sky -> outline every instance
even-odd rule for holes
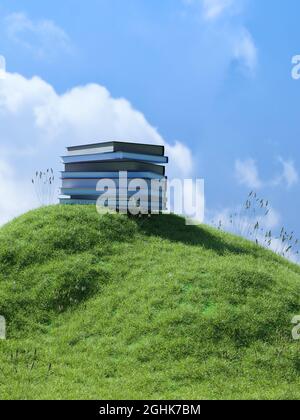
[[[300,53],[300,28],[298,22],[300,4],[298,0],[129,0],[90,0],[38,1],[2,0],[0,6],[0,55],[6,59],[6,75],[0,82],[0,224],[37,205],[31,181],[35,172],[52,166],[57,174],[62,168],[58,160],[67,145],[114,139],[166,144],[170,159],[169,176],[201,178],[205,179],[206,211],[207,221],[226,215],[242,204],[250,191],[254,190],[272,203],[272,212],[268,222],[271,229],[279,229],[283,226],[300,234],[299,206],[300,172],[299,142],[300,128],[300,81],[292,77],[292,58]]]

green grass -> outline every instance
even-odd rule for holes
[[[0,314],[6,316],[8,340],[0,342],[0,399],[157,399],[300,399],[300,343],[292,340],[292,317],[300,313],[300,268],[253,244],[207,227],[186,226],[183,219],[169,214],[140,220],[119,215],[98,215],[93,206],[52,206],[28,213],[0,229]]]

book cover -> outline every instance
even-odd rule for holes
[[[159,197],[166,198],[166,191],[164,190],[155,191],[141,190],[130,191],[122,189],[120,190],[116,189],[116,197],[130,197],[138,193],[142,196],[148,199],[157,198],[161,198]],[[69,189],[61,188],[61,195],[74,196],[92,196],[98,198],[102,194],[107,193],[110,191],[98,191],[91,189]],[[114,197],[114,193],[111,191],[110,197]]]
[[[98,181],[103,178],[112,179],[119,179],[119,172],[67,172],[61,171],[61,179],[92,179]],[[161,176],[155,173],[149,172],[127,172],[127,178],[130,179],[140,178],[143,179],[163,179],[163,178],[167,179],[167,177]]]
[[[88,155],[68,156],[62,156],[61,158],[63,163],[67,164],[68,163],[93,162],[97,162],[119,160],[129,160],[145,162],[167,164],[168,162],[168,158],[164,156],[149,155],[143,154],[119,152],[115,152],[113,153],[108,153],[100,154],[102,153]]]
[[[104,142],[84,145],[82,145],[67,147],[68,155],[80,155],[94,153],[124,152],[135,153],[148,154],[152,155],[163,156],[165,151],[164,146],[158,145],[154,145],[139,143],[125,142],[112,141],[108,142]]]
[[[165,166],[156,165],[151,163],[147,163],[135,161],[110,161],[108,162],[98,162],[76,163],[69,163],[65,164],[65,172],[89,172],[122,171],[148,172],[156,173],[160,175],[165,175]]]
[[[65,189],[92,189],[96,190],[97,185],[100,180],[102,180],[107,178],[104,178],[100,179],[62,179],[62,188]],[[166,188],[167,184],[167,180],[166,178],[162,178],[160,179],[144,179],[142,180],[146,182],[148,188],[151,189],[151,187],[155,188],[156,186],[156,181],[159,181],[159,184],[163,187],[161,188]],[[118,188],[120,183],[119,184],[119,179],[113,179],[116,188]],[[128,188],[130,185],[130,178],[128,178]],[[111,179],[112,178],[108,178],[106,179]]]

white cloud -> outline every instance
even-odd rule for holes
[[[177,162],[177,171],[179,170],[182,175],[185,176],[190,176],[190,175],[193,170],[193,160],[191,150],[181,143],[177,141],[172,146],[168,145],[166,147],[166,152],[169,156],[171,162]]]
[[[284,248],[281,240],[278,239],[279,235],[276,234],[281,222],[281,216],[278,211],[268,204],[266,208],[266,200],[261,208],[261,200],[257,203],[252,198],[252,202],[251,206],[241,205],[235,208],[229,208],[218,211],[208,211],[209,217],[208,223],[222,230],[244,238],[251,241],[256,242],[262,246],[272,250],[277,253],[281,254]],[[291,258],[295,255],[291,252],[285,256]],[[269,232],[271,232],[271,242],[269,236]]]
[[[237,159],[235,163],[235,175],[238,183],[247,187],[252,190],[256,190],[260,189],[264,187],[271,187],[284,186],[290,188],[298,184],[299,182],[299,175],[292,160],[285,160],[281,157],[278,159],[282,166],[282,169],[280,173],[276,175],[270,180],[263,181],[260,177],[256,162],[250,158],[243,160]]]
[[[233,0],[202,0],[203,6],[203,14],[205,19],[209,20],[213,20],[221,16],[222,15],[232,7],[234,2]]]
[[[283,183],[289,188],[299,183],[299,176],[297,170],[296,170],[294,162],[290,160],[287,161],[282,158],[279,158],[279,160],[282,165],[282,172],[281,176],[278,177],[278,183]]]
[[[240,32],[240,33],[236,38],[234,42],[233,52],[236,59],[242,62],[245,67],[253,74],[256,68],[257,64],[257,49],[250,33],[244,28]]]
[[[201,23],[213,30],[214,37],[211,39],[218,39],[218,44],[212,47],[229,54],[229,64],[232,62],[237,62],[252,75],[254,74],[257,66],[257,61],[258,52],[253,37],[243,22],[242,18],[245,12],[244,0],[183,0],[186,5],[200,10]]]
[[[183,3],[189,6],[200,6],[202,16],[204,20],[211,21],[215,20],[223,16],[227,12],[231,11],[236,4],[236,0],[183,0]]]
[[[59,51],[70,52],[71,48],[70,39],[63,29],[50,20],[41,20],[33,21],[25,13],[13,13],[5,17],[4,22],[4,26],[6,34],[11,41],[30,51],[40,58],[51,58]]]
[[[6,60],[4,56],[0,55],[0,80],[5,78],[6,66]]]
[[[234,208],[230,208],[224,209],[220,211],[209,211],[207,223],[212,223],[217,226],[220,222],[223,229],[237,235],[243,236],[249,239],[249,235],[246,234],[249,232],[249,226],[254,227],[257,222],[259,222],[260,227],[264,229],[264,231],[273,229],[278,228],[281,221],[281,216],[279,212],[275,209],[273,207],[269,206],[267,215],[264,211],[255,215],[251,214],[251,209],[247,212],[243,206],[241,206]]]
[[[282,226],[281,216],[279,212],[269,205],[268,208],[268,212],[266,213],[266,208],[260,209],[259,203],[256,207],[256,211],[254,215],[252,207],[246,210],[245,206],[239,206],[235,208],[229,208],[218,211],[207,211],[207,223],[219,228],[224,231],[229,232],[235,235],[240,236],[257,243],[294,262],[299,264],[299,258],[298,247],[295,243],[295,237],[293,240],[283,242],[279,232],[278,228]],[[269,236],[269,232],[271,232],[271,241],[268,235],[266,240],[266,232]],[[259,226],[259,229],[255,230],[255,226],[258,222]]]
[[[59,156],[63,154],[65,146],[88,143],[94,141],[117,140],[164,144],[170,159],[168,174],[172,177],[178,177],[191,176],[193,164],[191,151],[183,144],[177,141],[173,144],[167,143],[159,133],[157,129],[150,125],[143,114],[132,107],[128,100],[121,98],[113,98],[105,87],[95,84],[77,87],[61,95],[57,94],[51,85],[37,77],[28,79],[18,74],[7,73],[6,79],[0,81],[0,115],[1,137],[1,157],[6,161],[0,180],[0,191],[9,191],[9,203],[0,209],[1,213],[0,220],[7,220],[20,212],[19,197],[21,185],[27,196],[22,206],[22,211],[31,208],[36,202],[33,189],[31,185],[31,179],[35,171],[52,167],[56,170],[63,168],[58,166]],[[14,173],[11,168],[16,168]]]
[[[247,159],[243,161],[238,159],[235,163],[235,170],[236,178],[239,183],[239,184],[244,185],[250,189],[260,189],[263,185],[262,180],[261,182],[256,164],[256,162],[252,159]]]
[[[21,214],[28,209],[38,206],[35,197],[32,197],[30,185],[23,180],[22,177],[18,176],[11,165],[5,159],[0,159],[0,194],[1,198],[0,203],[0,225],[5,223],[13,217]]]

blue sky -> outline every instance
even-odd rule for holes
[[[0,193],[14,195],[13,204],[0,204],[3,221],[30,207],[31,197],[25,181],[31,179],[30,172],[42,165],[59,167],[56,161],[64,146],[74,143],[110,138],[135,136],[135,140],[159,142],[162,138],[169,146],[174,163],[173,174],[205,178],[208,217],[215,212],[223,213],[242,203],[250,190],[255,189],[273,204],[273,227],[281,228],[282,223],[300,235],[299,209],[299,147],[300,81],[291,79],[292,57],[300,53],[300,31],[298,20],[300,5],[298,0],[142,0],[35,1],[2,0],[0,8],[0,54],[6,58],[8,78],[0,82]],[[86,115],[90,103],[92,108],[90,116]],[[19,191],[26,191],[24,198]]]

